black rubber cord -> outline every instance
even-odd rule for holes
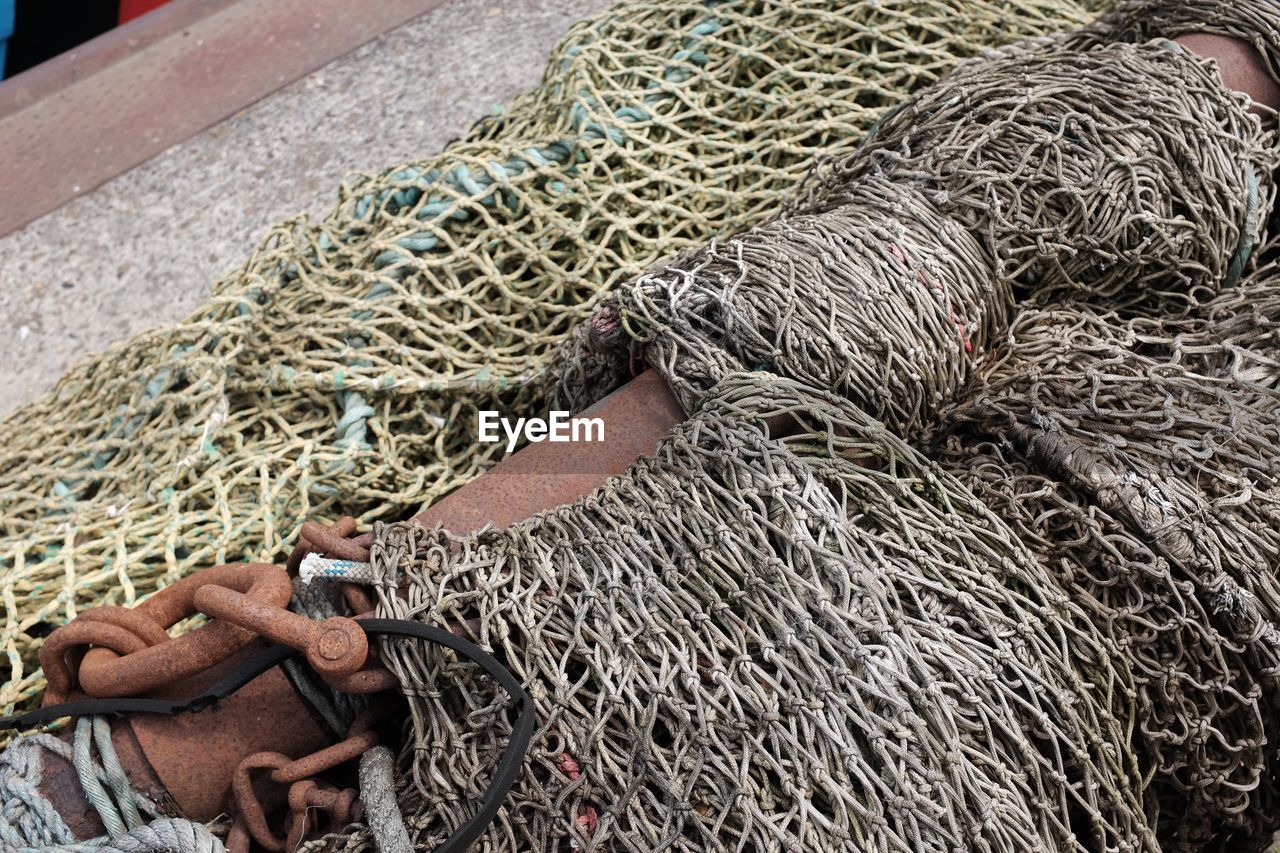
[[[106,714],[124,714],[135,713],[169,715],[200,711],[214,706],[266,671],[301,653],[286,645],[275,644],[257,655],[244,661],[231,672],[197,696],[179,700],[138,697],[83,699],[47,706],[20,714],[0,717],[0,731],[37,726],[62,718]]]
[[[457,829],[436,849],[434,853],[463,853],[484,831],[496,816],[503,802],[516,783],[535,728],[535,710],[532,699],[517,678],[492,655],[484,649],[445,630],[411,621],[386,619],[365,619],[358,622],[370,636],[396,636],[421,640],[447,647],[479,666],[499,683],[519,709],[506,749],[499,760],[476,815]]]

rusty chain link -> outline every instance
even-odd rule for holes
[[[519,709],[511,737],[476,815],[454,830],[440,849],[456,852],[465,849],[491,821],[512,784],[535,727],[532,701],[517,678],[486,650],[461,637],[461,625],[434,626],[378,617],[367,591],[350,583],[338,587],[353,616],[311,619],[287,610],[295,582],[287,569],[272,564],[236,563],[203,570],[163,589],[134,608],[104,607],[87,610],[49,636],[40,655],[51,683],[43,709],[6,719],[11,726],[28,725],[32,714],[71,716],[137,710],[145,714],[173,714],[203,709],[299,651],[330,686],[347,693],[386,692],[400,683],[390,671],[370,660],[369,636],[396,636],[448,648],[492,676]],[[233,853],[246,853],[254,841],[271,851],[294,849],[307,834],[320,830],[315,818],[326,814],[332,827],[341,827],[364,813],[356,788],[338,787],[318,777],[357,759],[380,740],[374,723],[388,705],[373,701],[356,717],[343,740],[295,759],[276,751],[237,752],[228,790],[236,813],[225,845]],[[296,567],[310,550],[347,559],[367,559],[367,537],[355,535],[355,519],[345,518],[330,526],[307,525],[287,564]],[[259,637],[272,642],[267,650],[250,658],[204,694],[178,702],[142,695],[175,684],[223,662]],[[209,623],[175,638],[167,632],[174,624],[198,613],[209,617]],[[273,832],[266,816],[284,801],[288,806],[284,837]],[[266,796],[254,774],[267,769],[271,783],[287,788],[283,797]],[[90,696],[68,702],[66,697],[79,694]]]
[[[48,683],[45,704],[57,704],[80,692],[95,699],[140,696],[168,687],[219,664],[259,637],[304,652],[309,665],[331,686],[346,693],[379,693],[398,684],[388,669],[369,663],[370,651],[365,632],[353,618],[338,616],[317,620],[288,611],[298,564],[310,552],[354,560],[367,560],[369,536],[356,536],[357,522],[345,516],[330,526],[306,522],[285,567],[264,563],[236,563],[209,568],[175,582],[134,607],[103,606],[86,610],[49,635],[39,655]],[[238,814],[226,844],[233,853],[247,853],[252,839],[271,851],[294,849],[323,812],[335,826],[345,825],[362,811],[356,790],[335,787],[314,777],[358,757],[379,740],[368,708],[354,719],[347,739],[296,760],[277,752],[257,752],[240,761],[231,787]],[[289,811],[285,837],[271,832],[265,810],[254,791],[252,773],[270,768],[272,782],[286,786]],[[353,615],[371,617],[375,606],[363,589],[343,583],[341,592]],[[177,637],[168,634],[174,624],[197,614],[209,617],[208,623]]]
[[[222,662],[258,636],[303,651],[311,667],[334,688],[351,693],[371,693],[394,687],[394,677],[382,667],[364,668],[370,652],[364,634],[351,618],[342,616],[316,621],[286,610],[292,594],[291,571],[267,563],[234,563],[203,570],[166,587],[133,608],[110,606],[87,609],[48,637],[39,655],[48,683],[46,703],[64,702],[76,690],[99,699],[145,694],[173,684]],[[287,564],[292,571],[309,551],[351,559],[368,559],[367,536],[356,536],[356,520],[346,516],[329,526],[307,521]],[[356,615],[368,615],[374,608],[364,591],[349,587],[343,593]],[[209,623],[176,638],[169,635],[168,628],[198,613],[211,617]]]
[[[233,792],[240,823],[245,831],[228,837],[228,853],[247,853],[249,837],[270,851],[293,850],[308,828],[308,811],[314,808],[327,812],[335,822],[345,823],[350,820],[357,805],[355,789],[339,789],[316,780],[316,776],[357,758],[379,742],[379,737],[374,727],[376,712],[370,708],[363,711],[356,717],[345,740],[297,760],[276,752],[259,752],[245,758],[237,768],[233,782]],[[271,782],[289,786],[288,799],[290,810],[287,837],[281,837],[271,830],[266,811],[254,787],[253,773],[257,770],[270,770]]]

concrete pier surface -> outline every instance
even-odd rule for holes
[[[289,84],[217,124],[0,239],[0,415],[47,390],[76,359],[155,325],[180,320],[207,300],[212,282],[244,261],[266,226],[297,213],[320,216],[334,204],[342,177],[350,171],[371,171],[436,152],[475,121],[539,82],[548,53],[573,22],[609,5],[607,0],[451,0]],[[56,180],[58,176],[35,174],[30,181]]]

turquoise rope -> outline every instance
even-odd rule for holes
[[[468,221],[472,212],[457,206],[456,196],[466,196],[473,202],[494,210],[501,204],[515,211],[519,202],[508,187],[511,179],[527,172],[553,166],[566,167],[571,175],[577,162],[587,159],[580,146],[607,139],[621,146],[627,137],[622,126],[608,126],[590,119],[587,106],[578,102],[570,107],[569,118],[575,137],[558,140],[544,146],[524,148],[518,157],[488,161],[484,171],[474,172],[463,163],[447,170],[434,168],[423,171],[411,164],[388,174],[389,181],[416,184],[365,195],[354,203],[356,219],[367,220],[379,207],[394,215],[421,202],[427,191],[425,184],[448,188],[453,196],[433,195],[413,213],[417,220],[439,226],[451,221]],[[342,413],[338,417],[336,446],[343,448],[369,449],[367,420],[376,413],[360,392],[339,390],[337,398]],[[688,80],[696,73],[691,66],[703,67],[711,60],[707,53],[697,48],[700,40],[721,30],[721,23],[713,19],[693,26],[673,57],[674,64],[664,69],[663,80],[677,85]],[[395,249],[385,249],[374,258],[373,267],[398,280],[403,274],[395,265],[439,247],[441,238],[433,234],[419,231],[395,239]],[[649,84],[654,91],[644,97],[642,106],[624,106],[611,111],[614,120],[625,127],[651,120],[653,108],[672,97],[656,83]],[[545,191],[558,194],[569,191],[565,183],[549,178],[542,186]],[[386,294],[392,289],[384,282],[376,284],[364,298],[372,300]],[[365,339],[353,336],[347,343],[357,349],[368,345]],[[373,315],[371,311],[353,315],[361,321]],[[581,97],[594,106],[596,101],[584,92]],[[367,362],[355,361],[353,367],[367,366]],[[323,494],[328,488],[318,483],[317,488]],[[570,59],[580,47],[568,50]],[[331,242],[322,235],[322,245]]]
[[[1223,288],[1233,288],[1238,284],[1246,266],[1261,238],[1261,208],[1259,194],[1259,186],[1255,170],[1251,165],[1247,167],[1246,181],[1248,192],[1246,210],[1237,249],[1229,265],[1223,284]]]

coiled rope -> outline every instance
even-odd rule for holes
[[[111,738],[109,722],[103,717],[80,717],[71,744],[47,733],[15,738],[0,754],[0,844],[13,853],[224,853],[223,842],[202,825],[179,818],[159,818],[154,806],[131,787],[119,763]],[[79,841],[46,797],[39,791],[45,754],[54,754],[73,765],[87,798],[107,830],[104,836],[88,841]]]

